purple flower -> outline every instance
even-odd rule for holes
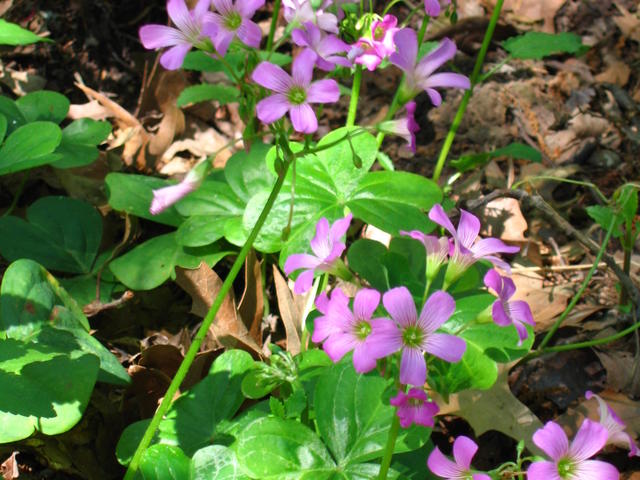
[[[416,230],[408,232],[404,231],[400,231],[400,234],[409,236],[423,243],[426,251],[426,277],[429,282],[433,281],[439,270],[447,259],[450,248],[450,243],[448,238],[444,237],[439,238],[435,236],[425,234]]]
[[[510,278],[502,276],[494,269],[490,269],[486,274],[484,278],[484,285],[494,290],[498,296],[492,307],[492,314],[494,322],[498,325],[505,327],[513,324],[517,331],[519,338],[518,346],[528,337],[528,333],[524,323],[535,327],[535,322],[530,308],[527,302],[520,300],[508,301],[515,294],[516,288],[514,282]]]
[[[348,45],[336,36],[331,34],[325,35],[313,22],[309,21],[304,24],[305,29],[294,29],[292,32],[292,39],[296,45],[306,47],[311,50],[317,55],[316,60],[316,65],[321,69],[327,71],[333,70],[336,64],[346,67],[351,67],[351,63],[345,56],[335,55],[338,53],[343,53],[350,49]]]
[[[536,431],[533,436],[533,442],[550,457],[553,461],[540,461],[534,462],[527,468],[527,480],[618,480],[619,474],[614,466],[608,463],[596,460],[588,460],[603,448],[607,441],[608,433],[605,427],[586,418],[570,445],[566,434],[558,424],[552,421],[547,422],[544,427]]]
[[[424,390],[416,388],[411,388],[407,394],[401,391],[394,397],[390,398],[390,404],[397,407],[397,413],[402,428],[409,428],[413,423],[427,427],[434,427],[434,417],[439,411],[438,405],[434,402],[427,401],[427,395]]]
[[[310,104],[317,103],[330,103],[338,101],[340,93],[337,82],[332,79],[325,79],[312,82],[313,69],[317,55],[309,49],[305,49],[294,59],[291,77],[281,67],[267,62],[260,63],[253,72],[252,79],[260,85],[276,92],[276,93],[258,102],[256,109],[258,118],[263,122],[269,124],[279,119],[288,112],[292,123],[295,130],[302,133],[314,133],[317,129],[317,118]]]
[[[588,390],[585,394],[586,399],[595,398],[599,405],[599,412],[600,418],[599,423],[607,430],[608,436],[606,444],[622,445],[628,445],[629,451],[629,457],[636,456],[640,456],[640,452],[636,444],[630,434],[625,431],[626,425],[618,416],[612,408],[599,396]]]
[[[421,386],[426,382],[426,365],[424,357],[424,351],[430,353],[446,361],[455,362],[460,360],[466,348],[466,344],[463,339],[447,334],[435,333],[437,329],[449,319],[455,309],[455,301],[449,294],[443,291],[438,291],[432,294],[424,305],[419,317],[412,297],[407,287],[396,287],[385,293],[383,297],[383,304],[395,323],[389,321],[378,330],[375,337],[370,340],[385,356],[402,349],[400,372],[400,383]]]
[[[427,465],[432,472],[440,477],[450,480],[491,480],[490,476],[484,473],[473,473],[471,470],[471,461],[478,449],[477,443],[465,436],[458,436],[454,442],[453,449],[454,462],[450,460],[442,454],[438,447],[434,448],[427,461]]]
[[[488,238],[477,240],[480,229],[480,223],[477,217],[465,210],[461,210],[461,215],[457,230],[456,230],[440,204],[435,204],[429,212],[429,219],[446,229],[452,235],[454,242],[454,250],[447,268],[445,279],[445,285],[451,285],[467,268],[480,259],[488,260],[501,269],[510,272],[510,265],[494,255],[496,253],[515,253],[519,251],[519,247],[506,245],[501,240],[494,238]]]
[[[199,187],[211,168],[211,162],[203,161],[194,166],[180,183],[155,190],[153,190],[153,199],[150,208],[151,215],[157,215]]]
[[[409,28],[405,28],[395,33],[394,40],[398,51],[390,55],[390,61],[405,72],[404,101],[415,97],[421,90],[425,90],[435,106],[439,106],[442,101],[441,95],[434,89],[437,87],[469,89],[470,85],[469,79],[463,75],[454,73],[444,73],[432,74],[435,70],[454,57],[456,50],[455,43],[446,37],[439,46],[421,59],[417,61],[418,49],[417,39],[415,31]]]
[[[408,142],[408,147],[412,153],[416,154],[416,133],[421,129],[415,120],[415,114],[416,104],[414,101],[410,101],[405,105],[407,116],[399,119],[381,122],[377,129],[385,133],[397,135],[402,137]]]
[[[436,17],[440,14],[441,10],[441,4],[448,5],[451,3],[451,0],[424,0],[425,13],[431,17]]]
[[[375,70],[384,59],[395,52],[394,35],[400,29],[396,28],[397,22],[397,18],[392,15],[385,15],[384,19],[374,21],[371,26],[370,35],[359,39],[354,45],[349,53],[349,58],[354,60],[355,63],[363,65],[370,71]]]
[[[161,65],[168,70],[174,70],[180,68],[188,51],[194,46],[204,46],[208,41],[213,42],[217,31],[213,14],[209,12],[210,0],[199,0],[194,9],[189,11],[184,0],[168,0],[167,9],[169,17],[177,28],[170,27],[165,25],[145,25],[140,28],[139,35],[143,46],[147,49],[158,49],[171,46],[160,58]]]
[[[324,217],[319,220],[316,226],[316,235],[311,241],[311,249],[315,255],[305,254],[294,254],[289,256],[285,262],[284,269],[287,276],[296,270],[301,269],[306,270],[298,275],[294,287],[294,292],[298,294],[302,294],[310,289],[313,281],[314,272],[317,270],[322,271],[329,271],[340,256],[347,246],[340,240],[346,233],[349,227],[353,214],[348,214],[345,218],[337,220],[330,227],[328,220]]]
[[[375,346],[371,344],[369,339],[374,335],[378,325],[387,319],[375,319],[371,318],[380,301],[380,293],[371,289],[361,289],[356,295],[354,300],[353,311],[349,308],[349,299],[340,288],[335,288],[329,299],[324,291],[316,300],[316,306],[323,315],[315,320],[312,340],[317,343],[323,342],[323,348],[333,361],[337,362],[347,353],[353,350],[353,362],[355,370],[359,373],[365,373],[375,368],[377,359],[385,356],[384,354],[380,355]]]
[[[262,32],[259,26],[251,20],[257,9],[261,8],[264,4],[266,0],[234,0],[212,0],[217,12],[213,14],[218,29],[218,33],[213,41],[217,52],[224,57],[232,40],[237,36],[245,45],[256,48],[260,46]]]
[[[325,12],[321,9],[314,11],[310,0],[282,0],[283,10],[284,17],[289,24],[300,25],[310,21],[317,25],[321,29],[328,32],[337,34],[339,32],[338,25],[338,19],[335,15]]]

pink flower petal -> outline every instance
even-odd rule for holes
[[[238,28],[237,33],[238,38],[246,45],[255,48],[259,48],[262,36],[262,32],[259,26],[254,22],[248,19],[244,19],[241,24]]]
[[[169,17],[179,30],[184,32],[189,31],[192,24],[192,18],[190,13],[184,0],[168,0],[167,5],[167,10]]]
[[[228,48],[232,41],[235,36],[235,32],[223,28],[219,28],[218,33],[214,39],[214,45],[217,52],[222,56],[226,55]],[[220,23],[217,24],[220,27]]]
[[[426,334],[430,334],[434,332],[449,319],[455,310],[455,302],[452,296],[441,290],[431,294],[422,309],[420,316],[418,320],[418,324]]]
[[[153,198],[150,209],[150,213],[153,215],[157,215],[193,191],[198,187],[198,182],[183,181],[177,184],[158,189],[153,191]]]
[[[537,461],[539,462],[534,462],[528,467],[527,474],[527,480],[563,480],[560,476],[558,472],[557,466],[555,462],[545,461]]]
[[[460,209],[461,214],[457,230],[457,237],[462,246],[468,249],[473,245],[478,236],[480,229],[480,221],[476,216],[465,210]]]
[[[555,461],[558,461],[569,453],[569,445],[567,436],[562,428],[556,423],[552,421],[548,421],[543,428],[537,430],[532,437],[534,444],[542,450]]]
[[[316,114],[310,106],[311,105],[304,103],[306,104],[292,105],[289,110],[290,117],[293,127],[297,132],[309,134],[315,132],[318,127]]]
[[[295,271],[299,269],[314,269],[322,262],[318,258],[309,254],[291,254],[287,259],[284,266],[285,275],[289,275]]]
[[[396,46],[396,52],[390,55],[389,59],[391,63],[406,72],[413,72],[418,52],[417,37],[415,31],[409,28],[404,28],[395,33],[394,38]]]
[[[336,220],[331,226],[329,232],[329,238],[330,242],[335,242],[340,241],[347,232],[353,217],[353,216],[350,212],[346,217]]]
[[[366,340],[366,345],[369,352],[376,358],[383,358],[396,352],[402,348],[402,334],[393,321],[385,318],[371,320],[372,331],[368,336]]]
[[[426,56],[421,59],[416,67],[416,74],[420,79],[425,79],[431,75],[435,70],[454,57],[457,49],[455,43],[448,38],[444,38],[437,48],[427,54]],[[397,33],[396,35],[396,45],[397,43]]]
[[[242,17],[249,18],[253,17],[253,16],[258,9],[263,7],[265,3],[265,0],[236,0],[236,8],[238,12]]]
[[[471,467],[471,462],[478,449],[477,443],[465,436],[459,436],[454,440],[453,451],[453,455],[456,463],[464,469],[468,471]]]
[[[413,326],[417,324],[417,311],[412,297],[409,291],[406,287],[396,287],[386,292],[383,296],[383,303],[385,308],[396,322],[402,327]]]
[[[502,276],[494,269],[490,269],[485,275],[483,281],[485,286],[494,290],[499,297],[501,293],[502,289]]]
[[[402,351],[399,380],[403,384],[418,386],[424,385],[426,378],[426,364],[423,353],[417,349],[404,347]]]
[[[428,467],[434,474],[447,479],[458,479],[463,478],[466,473],[461,467],[442,454],[438,447],[435,447],[429,456],[427,462]]]
[[[597,422],[585,419],[575,436],[569,448],[569,455],[574,459],[578,461],[583,461],[590,458],[602,449],[605,445],[607,441],[608,435],[606,428]]]
[[[365,343],[361,342],[356,344],[353,353],[353,362],[355,371],[359,373],[366,373],[372,370],[376,367],[377,363],[376,359],[367,348]]]
[[[160,59],[160,63],[165,69],[170,70],[174,70],[178,69],[182,66],[185,57],[188,52],[192,48],[190,44],[179,44],[169,49],[161,55]]]
[[[373,313],[379,305],[381,296],[379,292],[375,290],[366,288],[359,290],[355,297],[354,304],[354,316],[358,319],[370,320]]]
[[[430,220],[441,226],[450,233],[452,237],[457,238],[457,232],[449,218],[440,204],[436,204],[430,209],[428,216]]]
[[[314,270],[307,270],[299,274],[294,284],[294,293],[299,295],[304,293],[308,291],[311,287],[313,282],[314,274]]]
[[[463,75],[455,73],[437,73],[419,81],[419,85],[424,89],[440,87],[443,88],[451,88],[470,89],[470,82],[469,78]]]
[[[448,362],[453,363],[458,362],[464,354],[466,350],[466,343],[463,339],[453,335],[438,333],[433,333],[428,336],[423,347],[425,351]]]
[[[347,333],[336,333],[329,336],[329,337],[323,344],[323,348],[329,357],[336,363],[347,353],[355,348],[356,344],[355,337]]]
[[[574,478],[582,480],[619,480],[619,473],[614,466],[606,462],[595,460],[588,460],[578,464],[574,473]]]
[[[495,323],[500,326],[505,327],[510,326],[513,322],[511,318],[510,318],[505,310],[502,301],[496,300],[492,307],[492,317]]]
[[[316,233],[310,243],[312,250],[318,258],[323,259],[327,257],[330,253],[332,248],[329,237],[330,227],[328,219],[325,216],[319,219],[316,225]]]
[[[338,101],[340,96],[339,87],[336,81],[332,79],[324,79],[313,82],[307,89],[307,102],[312,103],[332,103]]]
[[[211,4],[211,0],[198,0],[197,4],[196,5],[193,10],[193,18],[198,19],[204,16],[209,12]]]
[[[313,70],[317,56],[316,53],[309,49],[305,49],[294,59],[292,67],[292,78],[296,86],[307,87],[311,82],[313,74]]]
[[[262,122],[267,124],[272,123],[284,116],[291,107],[291,106],[285,94],[277,93],[261,100],[256,106],[256,112],[257,116]]]
[[[161,25],[144,25],[139,29],[139,34],[141,42],[146,49],[155,49],[162,48],[179,44],[186,44],[188,43],[183,33],[172,27]]]

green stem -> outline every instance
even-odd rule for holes
[[[481,48],[478,54],[474,68],[470,78],[470,87],[465,93],[459,107],[448,133],[438,158],[432,179],[436,182],[438,181],[455,137],[465,112],[474,88],[477,83],[497,22],[499,18],[502,6],[504,0],[497,0],[495,7],[485,34]]]
[[[421,26],[419,32],[418,31],[417,42],[419,48],[422,44],[426,31],[428,25],[430,20],[429,16],[425,15],[422,20]]]
[[[4,212],[3,217],[10,215],[17,205],[20,198],[24,190],[25,185],[27,180],[29,176],[29,171],[25,171],[23,175],[19,186],[13,199],[11,204],[8,209]]]
[[[386,480],[395,447],[396,440],[399,432],[400,426],[399,418],[397,414],[397,409],[394,409],[394,419],[389,432],[383,458],[382,460],[378,478],[378,480]]]
[[[558,318],[552,327],[547,333],[538,347],[538,350],[543,350],[582,296],[587,287],[590,282],[592,277],[596,270],[605,251],[614,229],[617,217],[613,217],[603,242],[597,254],[592,266],[588,272],[578,291],[576,293],[567,307]]]
[[[352,90],[349,107],[346,123],[346,126],[349,127],[354,126],[359,97],[362,75],[362,65],[356,65],[355,73],[352,86]]]
[[[267,40],[266,50],[270,52],[273,45],[273,41],[277,25],[281,3],[281,0],[275,0],[269,32]]]
[[[288,168],[291,163],[292,153],[285,148],[284,166],[276,181],[269,197],[257,221],[234,263],[219,292],[216,297],[173,379],[136,450],[125,476],[124,480],[133,480],[136,475],[142,456],[150,444],[161,421],[171,405],[172,401],[196,356],[205,337],[236,277],[243,266],[245,260],[272,207],[282,187]]]

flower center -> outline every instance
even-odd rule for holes
[[[557,464],[557,469],[558,473],[561,478],[566,479],[571,478],[572,473],[575,469],[575,464],[568,458],[564,458],[559,460]]]
[[[288,98],[291,103],[295,105],[299,105],[304,103],[307,97],[307,94],[304,88],[295,86],[289,90],[288,94]]]
[[[233,11],[229,12],[225,19],[225,26],[230,30],[237,30],[240,26],[242,22],[242,16],[237,12]]]
[[[375,40],[379,41],[383,39],[385,31],[385,29],[381,26],[380,25],[375,28],[373,36]]]
[[[417,348],[421,346],[423,339],[423,331],[419,327],[415,326],[411,326],[404,329],[402,334],[402,338],[404,345],[410,348]]]
[[[354,333],[357,338],[361,340],[365,340],[371,332],[371,327],[370,323],[364,320],[360,320],[355,326]]]
[[[423,405],[424,401],[418,398],[409,398],[407,402],[410,406],[415,407],[419,407]]]

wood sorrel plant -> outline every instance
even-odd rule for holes
[[[174,475],[207,478],[261,479],[408,478],[425,473],[415,469],[416,460],[441,478],[488,478],[489,474],[473,472],[470,464],[477,446],[464,436],[454,442],[454,462],[427,444],[438,408],[431,395],[444,396],[469,388],[489,388],[497,379],[497,362],[510,362],[527,354],[533,342],[531,312],[525,302],[512,301],[514,283],[491,266],[509,273],[509,263],[495,255],[519,250],[496,239],[479,239],[480,221],[464,210],[456,229],[441,205],[443,194],[434,182],[406,172],[370,171],[385,133],[403,136],[414,152],[417,126],[415,97],[425,90],[435,107],[442,103],[441,88],[469,89],[476,81],[502,2],[498,1],[471,83],[463,74],[435,72],[456,55],[456,45],[447,38],[429,50],[422,42],[430,15],[439,15],[442,3],[425,1],[423,23],[418,33],[408,26],[410,17],[402,20],[388,13],[393,1],[378,15],[372,7],[343,1],[276,0],[265,50],[259,50],[262,37],[253,17],[265,0],[199,0],[191,11],[183,0],[168,0],[167,11],[176,28],[150,24],[139,31],[144,46],[153,49],[170,47],[160,58],[167,69],[185,68],[224,71],[233,87],[207,88],[205,98],[227,101],[227,93],[240,103],[246,151],[234,154],[223,171],[211,171],[208,163],[199,164],[181,184],[154,188],[150,213],[178,230],[164,237],[161,244],[221,253],[215,242],[221,238],[240,248],[231,269],[153,418],[128,427],[118,444],[118,459],[129,467],[126,477]],[[218,357],[205,380],[172,401],[251,248],[266,253],[280,252],[279,264],[295,279],[294,292],[315,295],[315,310],[300,326],[302,338],[322,344],[324,352],[302,342],[302,352],[295,356],[274,347],[270,363],[256,362],[245,352],[233,350]],[[564,479],[594,465],[587,459],[604,445],[605,429],[592,422],[584,428],[599,435],[584,452],[581,432],[565,451],[548,445],[549,424],[532,441],[551,455],[552,462],[535,461],[530,468],[531,479],[543,471]],[[403,74],[385,119],[377,126],[356,126],[362,69],[399,68]],[[341,80],[354,74],[346,125],[315,141],[323,105],[339,100]],[[112,174],[108,181],[113,201],[129,212],[150,217],[126,198],[125,189],[150,192],[148,180]],[[388,245],[362,238],[347,246],[347,233],[353,221],[374,225],[394,235]],[[126,254],[111,270],[127,286],[138,278],[124,267]],[[293,59],[276,51],[289,37],[300,48]],[[523,476],[520,454],[517,461],[492,472]],[[335,277],[357,290],[352,302],[341,287],[330,288]],[[288,23],[281,38],[274,38],[280,7]],[[450,236],[432,237],[433,222],[443,227]],[[262,401],[241,410],[245,397]],[[407,116],[392,118],[403,107]],[[153,246],[143,246],[146,259]],[[136,248],[127,260],[136,261]]]

